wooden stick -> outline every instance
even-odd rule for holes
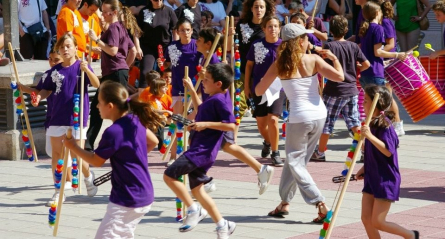
[[[84,140],[82,139],[83,131],[84,110],[84,86],[85,72],[81,70],[81,77],[80,96],[79,117],[80,137],[80,146],[83,150],[84,146]],[[81,194],[81,183],[82,173],[78,173],[78,193]],[[82,170],[83,160],[77,154],[78,164],[80,171],[78,172],[82,172]],[[85,61],[84,57],[85,53],[82,53],[82,61]],[[91,51],[88,53],[91,54]],[[91,56],[90,54],[90,58],[91,60]],[[90,43],[91,45],[91,40]]]
[[[314,21],[315,14],[317,9],[318,1],[319,0],[316,0],[312,14],[312,19],[310,19]]]
[[[285,25],[289,23],[289,16],[285,16]]]
[[[228,41],[229,25],[229,16],[226,16],[225,21],[225,27],[224,42],[222,51],[222,61],[226,61],[227,59],[227,49]]]
[[[59,192],[59,196],[57,206],[56,219],[55,224],[53,230],[53,237],[57,236],[58,229],[61,213],[63,203],[63,199],[65,186],[68,170],[68,168],[67,170],[69,150],[65,147],[63,145],[63,153],[64,151],[63,158],[63,162],[64,160],[63,167],[63,171],[62,175],[61,184]],[[66,136],[67,140],[72,138],[72,129],[68,129]]]
[[[204,64],[203,68],[206,68],[208,65],[212,56],[213,55],[219,40],[221,36],[221,33],[218,33],[216,36],[212,46],[206,58],[205,64]],[[196,92],[197,91],[202,80],[202,79],[200,76],[196,84],[194,88]],[[191,104],[191,101],[189,101],[187,105],[186,109],[189,109]]]
[[[235,68],[235,59],[234,54],[235,56],[235,49],[234,36],[232,33],[230,37],[231,47],[231,64],[233,71]],[[230,87],[230,92],[232,104],[232,108],[234,109],[235,86],[233,81]],[[230,26],[232,30],[234,27],[234,18],[232,15],[230,18]]]
[[[337,216],[342,202],[353,171],[358,155],[358,151],[359,153],[364,141],[363,139],[360,139],[358,143],[352,159],[352,162],[347,175],[340,195],[337,203],[333,212],[333,215],[328,229],[326,235],[326,239],[329,239],[333,229],[335,222]],[[378,100],[380,96],[377,92],[374,97],[369,115],[368,114],[365,121],[365,125],[369,125],[370,122]]]
[[[188,98],[188,91],[187,87],[184,87],[184,104],[183,117],[185,118],[187,117],[188,109],[186,106],[187,106],[189,99]],[[187,133],[187,127],[185,124],[183,127],[183,151],[184,153],[187,149],[187,144],[188,140]],[[184,202],[182,205],[183,219],[187,215],[186,211],[187,208]],[[185,71],[184,78],[188,78],[189,73],[189,69],[188,66],[185,66]],[[183,184],[186,185],[187,177],[187,175],[183,175]],[[191,99],[190,99],[191,102],[193,100]]]
[[[33,152],[34,158],[34,162],[38,162],[38,158],[34,141],[28,115],[26,106],[25,101],[22,90],[18,87],[19,92],[19,96],[21,99],[21,104],[22,108],[25,118],[26,125],[28,136],[30,140],[31,146]],[[20,83],[20,81],[17,67],[15,59],[14,53],[11,42],[10,43],[9,41],[8,46],[10,52],[11,60],[12,61],[15,74],[15,76],[17,83]]]
[[[88,61],[89,65],[91,65],[92,59],[92,41],[93,40],[89,39],[89,48],[88,57],[89,55]],[[94,25],[94,19],[93,17],[90,25],[90,29],[94,31],[93,29]],[[80,187],[79,190],[80,192]]]

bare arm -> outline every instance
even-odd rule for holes
[[[383,49],[384,50],[389,52],[389,50],[390,52],[393,48],[394,50],[395,44],[394,38],[387,38],[386,37],[385,42],[386,43]]]
[[[253,66],[254,66],[254,62],[249,60],[246,63],[245,71],[244,84],[244,90],[246,97],[250,98],[251,97],[250,86],[251,79]]]
[[[227,7],[225,13],[226,11],[226,15],[230,15],[229,14],[231,11],[233,7],[233,1],[235,0],[229,0],[228,3]]]
[[[192,102],[195,109],[198,109],[198,106],[202,104],[202,102],[194,88],[194,87],[190,79],[187,75],[187,78],[183,79],[184,87],[186,87],[188,92],[189,94],[190,92]],[[201,74],[200,72],[200,78],[201,76],[202,72]]]
[[[383,43],[379,43],[374,45],[374,54],[376,57],[391,58],[397,58],[402,60],[406,58],[406,53],[404,52],[389,52],[382,49],[381,50],[382,44]]]
[[[50,29],[49,18],[46,10],[43,10],[42,13],[42,19],[46,29],[49,31],[50,31]]]
[[[155,135],[151,130],[147,129],[146,131],[147,147],[147,152],[149,152],[155,148],[158,145],[159,141]]]
[[[328,36],[327,32],[322,32],[314,28],[311,29],[315,32],[313,34],[319,39],[322,41],[326,41],[328,40]]]
[[[81,158],[87,162],[95,167],[101,167],[106,161],[106,160],[97,155],[93,152],[87,151],[81,148],[77,144],[74,138],[68,139],[67,140],[65,135],[63,138],[64,145],[72,151]]]
[[[145,7],[146,6],[143,5],[139,6],[133,6],[129,7],[130,10],[133,15],[137,16],[139,13],[141,9]]]
[[[136,57],[137,53],[136,47],[132,47],[128,52],[127,59],[126,57],[126,62],[128,66],[128,67],[132,67],[131,66],[133,63]]]
[[[346,9],[345,4],[345,0],[341,0],[340,5],[338,5],[338,3],[334,0],[329,0],[329,8],[330,8],[335,11],[338,15],[344,15]]]
[[[189,125],[193,130],[200,131],[206,129],[211,129],[223,131],[234,131],[235,129],[235,124],[233,123],[214,122],[196,122]]]
[[[365,62],[361,63],[360,67],[359,65],[358,67],[361,72],[365,71],[366,70],[370,67],[370,63],[367,59]]]
[[[324,61],[321,57],[317,55],[313,55],[316,59],[315,63],[317,71],[325,77],[332,81],[339,82],[345,81],[344,80],[344,74],[343,69],[338,59],[331,51],[325,49],[319,52],[325,58],[326,58],[330,59],[333,63],[333,67]]]
[[[81,64],[81,70],[85,72],[87,75],[89,79],[92,86],[96,88],[99,88],[100,84],[100,82],[97,76],[90,70],[88,66],[88,62],[86,61],[82,61]]]

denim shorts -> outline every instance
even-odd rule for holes
[[[372,84],[374,84],[380,86],[385,86],[386,82],[385,78],[369,76],[361,76],[361,78],[359,80],[361,87],[364,88],[369,85]]]

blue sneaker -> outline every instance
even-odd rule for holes
[[[201,221],[208,215],[208,212],[200,206],[199,206],[197,211],[193,212],[188,211],[187,215],[183,221],[183,224],[179,229],[180,232],[186,232],[190,231]]]

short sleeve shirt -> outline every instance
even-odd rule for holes
[[[112,171],[111,178],[112,187],[109,200],[111,202],[121,206],[133,208],[146,206],[152,204],[154,200],[154,193],[153,186],[148,169],[146,128],[140,122],[138,117],[132,114],[128,114],[116,120],[110,127],[105,130],[97,149],[93,152],[103,159],[110,159]]]
[[[223,131],[211,129],[207,129],[200,131],[196,131],[191,138],[190,148],[183,154],[198,167],[202,168],[208,171],[215,161],[217,154],[222,142]],[[235,119],[233,114],[232,105],[226,104],[226,97],[224,93],[218,93],[211,96],[198,107],[198,112],[195,119],[196,122],[213,122],[234,123]]]
[[[384,36],[385,40],[388,39],[394,38],[394,43],[398,42],[397,41],[395,27],[391,20],[387,18],[383,18],[382,22],[382,26],[384,31]],[[396,46],[394,46],[394,48],[389,51],[391,52],[395,52],[396,50]]]
[[[314,28],[323,33],[327,33],[327,30],[322,20],[323,19],[317,18],[319,17],[314,17]],[[310,15],[307,20],[305,21],[307,21],[306,25],[306,29],[309,25],[309,23],[312,18]]]
[[[49,122],[51,118],[52,110],[53,106],[54,96],[55,95],[51,94],[46,98],[47,104],[46,119],[44,125],[44,126],[46,130],[49,126]],[[47,71],[46,71],[42,76],[36,87],[36,89],[40,91],[41,90],[43,89],[43,85],[48,75],[51,71],[51,69]]]
[[[78,56],[82,58],[82,52],[86,52],[86,38],[85,34],[83,30],[82,22],[82,18],[80,14],[76,8],[74,11],[67,7],[65,4],[61,9],[58,16],[57,21],[57,40],[67,32],[72,32],[77,42],[78,50]]]
[[[338,59],[343,68],[345,79],[343,82],[334,82],[328,80],[324,88],[323,93],[324,95],[336,97],[346,97],[358,95],[356,79],[357,72],[356,67],[357,62],[362,63],[366,61],[367,59],[356,43],[348,41],[332,41],[324,44],[324,49],[329,49]],[[333,65],[332,61],[326,60],[329,64]]]
[[[262,29],[261,28],[260,24],[255,24],[251,22],[245,23],[243,23],[239,22],[236,27],[236,33],[238,37],[239,41],[239,48],[241,64],[241,65],[240,69],[243,74],[245,71],[246,57],[251,47],[252,43],[256,41],[265,37],[265,35]]]
[[[364,37],[360,37],[361,49],[364,54],[369,61],[371,65],[368,69],[360,73],[362,76],[377,77],[384,78],[383,58],[374,56],[374,45],[378,44],[382,44],[385,42],[383,28],[379,25],[375,23],[370,23],[367,31]]]

